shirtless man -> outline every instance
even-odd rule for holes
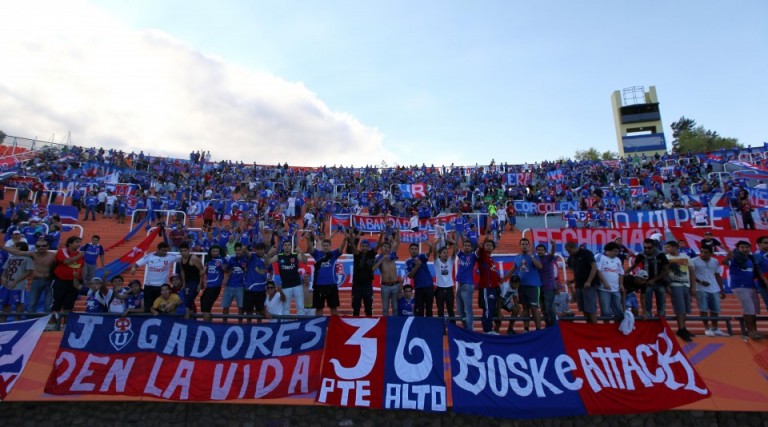
[[[381,276],[381,289],[383,312],[384,317],[390,315],[390,307],[392,315],[397,315],[397,303],[401,280],[397,273],[396,263],[397,257],[396,253],[400,243],[400,239],[399,230],[395,230],[392,242],[388,241],[384,241],[384,233],[380,234],[379,241],[376,247],[380,248],[380,253],[372,267],[373,271],[379,269]]]
[[[29,313],[35,312],[38,304],[43,293],[45,294],[44,307],[44,312],[50,311],[53,296],[51,286],[52,278],[51,274],[55,260],[55,252],[49,252],[48,241],[41,239],[36,242],[34,251],[21,251],[13,247],[0,247],[0,250],[5,250],[14,255],[24,256],[28,256],[32,258],[34,267],[33,278],[29,296],[30,300],[26,308]]]

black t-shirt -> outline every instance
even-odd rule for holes
[[[713,253],[715,252],[717,247],[721,247],[723,245],[716,239],[713,238],[708,240],[704,239],[700,241],[700,248],[709,248]]]
[[[364,253],[359,252],[353,256],[353,287],[364,286],[371,286],[373,281],[374,273],[372,269],[376,259],[376,254],[374,250],[369,250]]]
[[[641,267],[648,272],[648,278],[651,279],[657,276],[664,267],[670,263],[664,253],[659,252],[655,256],[655,262],[652,260],[647,262],[645,254],[638,254],[635,259],[638,264],[643,266]],[[662,281],[666,281],[665,277]]]
[[[567,264],[574,272],[575,288],[583,288],[591,272],[592,265],[595,261],[594,254],[590,251],[582,248],[568,257]],[[592,281],[591,286],[600,286],[599,277],[596,273]]]

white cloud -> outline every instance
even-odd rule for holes
[[[159,31],[131,29],[103,11],[84,2],[48,2],[4,2],[0,7],[3,23],[0,27],[0,109],[3,113],[0,129],[11,135],[44,137],[71,131],[74,144],[106,147],[185,157],[193,150],[210,150],[214,158],[271,164],[286,162],[293,165],[376,164],[383,160],[391,164],[396,157],[382,146],[382,132],[363,124],[350,114],[333,110],[300,82],[290,82],[268,73],[251,71],[203,53]]]

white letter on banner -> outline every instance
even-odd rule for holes
[[[360,347],[360,357],[356,365],[349,368],[342,366],[339,360],[334,358],[328,361],[334,366],[334,371],[338,377],[348,380],[362,378],[368,375],[372,370],[377,359],[377,338],[364,338],[365,334],[376,326],[380,319],[354,319],[342,318],[341,320],[350,325],[358,328],[355,332],[345,343],[345,345],[354,345]]]
[[[305,350],[314,346],[322,339],[323,335],[323,329],[317,325],[326,322],[326,318],[322,317],[319,317],[308,321],[305,325],[305,331],[312,333],[314,337],[301,345],[300,350]]]
[[[243,344],[244,340],[244,332],[242,328],[238,326],[233,326],[228,328],[224,335],[221,345],[221,354],[224,359],[228,359],[234,357],[239,351]],[[228,347],[229,338],[233,335],[235,335],[236,339],[235,345],[232,347]]]
[[[391,409],[400,409],[401,395],[400,396],[401,384],[386,384],[385,399],[384,408]]]
[[[545,379],[546,367],[549,359],[548,357],[544,357],[541,362],[541,367],[538,366],[538,361],[534,358],[530,359],[531,372],[537,396],[542,397],[546,397],[546,393],[543,388],[545,387],[555,395],[564,393],[563,391]]]
[[[251,329],[249,346],[246,352],[245,359],[252,359],[257,348],[259,349],[262,356],[267,356],[270,354],[269,349],[265,346],[265,342],[269,340],[272,335],[272,329],[265,327],[254,326]],[[258,336],[264,334],[260,337]]]
[[[244,398],[247,388],[249,384],[250,376],[250,365],[245,364],[243,371],[243,380],[242,382],[240,391],[238,395],[238,399],[240,399]]]
[[[148,336],[148,328],[152,326],[157,326],[161,324],[161,320],[156,318],[146,319],[143,323],[140,330],[139,337],[137,345],[139,349],[154,349],[157,343],[157,336],[153,334]]]
[[[492,392],[498,396],[503,397],[507,395],[509,384],[509,380],[507,367],[503,358],[497,355],[492,355],[488,357],[486,364],[488,373],[488,383]]]
[[[121,393],[125,391],[126,386],[129,375],[136,358],[134,357],[130,357],[124,361],[120,359],[115,359],[104,379],[103,383],[100,389],[100,392],[108,392],[113,381],[115,382],[115,392]]]
[[[151,394],[160,397],[162,390],[159,389],[155,384],[157,377],[163,362],[162,356],[156,356],[156,358],[144,391],[145,394]]]
[[[78,374],[74,380],[70,389],[73,391],[89,392],[95,390],[95,384],[91,383],[83,383],[85,379],[93,374],[93,370],[89,368],[92,363],[102,365],[106,365],[109,361],[109,357],[99,357],[89,354],[86,359]]]
[[[215,336],[212,328],[205,326],[199,326],[197,331],[190,355],[192,357],[204,358],[213,348],[215,343]],[[206,335],[206,347],[201,350],[200,347],[203,333]]]
[[[67,341],[71,347],[80,349],[85,347],[92,336],[95,326],[103,324],[103,317],[99,316],[82,316],[78,316],[78,323],[83,324],[81,336],[76,337],[74,333],[68,334]]]
[[[567,389],[573,391],[578,391],[582,387],[583,381],[581,378],[576,378],[572,383],[566,378],[566,374],[576,369],[575,361],[569,356],[565,354],[561,354],[556,358],[554,363],[555,369],[561,384]]]
[[[238,363],[226,363],[229,367],[225,378],[222,385],[222,375],[225,367],[225,363],[217,363],[214,370],[214,374],[212,383],[211,400],[222,400],[226,399],[231,388],[234,377],[238,367]]]
[[[636,388],[634,384],[633,373],[635,374],[645,387],[651,387],[653,384],[644,373],[642,368],[637,363],[629,352],[625,349],[621,349],[620,354],[622,365],[622,369],[624,373],[624,381],[628,390],[635,390]]]
[[[310,355],[298,355],[289,384],[287,393],[294,394],[297,385],[300,384],[300,393],[308,393],[308,382],[310,359]]]
[[[457,340],[453,340],[457,346],[458,350],[457,360],[459,363],[459,372],[452,378],[456,385],[476,395],[478,395],[485,388],[486,382],[486,371],[484,366],[480,359],[482,357],[481,342],[473,343]],[[467,381],[470,366],[478,369],[478,375],[477,382],[473,384]],[[468,350],[472,350],[472,355],[468,355]]]
[[[589,384],[593,391],[597,392],[601,391],[603,387],[609,387],[609,383],[607,379],[588,352],[583,349],[579,349],[578,351],[582,368]]]
[[[255,398],[260,398],[265,396],[276,388],[282,380],[283,374],[283,370],[282,365],[278,359],[265,359],[261,365],[259,375],[256,386]],[[273,380],[269,384],[265,384],[269,369],[270,367],[275,371]]]
[[[442,386],[432,386],[431,401],[431,407],[433,411],[447,411],[447,403],[446,388]]]
[[[408,334],[415,317],[409,316],[405,322],[401,332],[399,341],[397,346],[394,363],[397,376],[404,382],[420,382],[427,378],[432,370],[433,366],[433,362],[432,355],[426,341],[422,338],[413,338],[409,343],[408,348],[409,354],[413,354],[415,347],[420,347],[424,358],[417,364],[409,363],[404,356],[405,343],[408,341]]]
[[[277,357],[290,355],[292,352],[292,347],[284,348],[282,345],[290,340],[290,335],[286,333],[292,330],[298,329],[300,325],[298,322],[281,322],[276,336],[273,349],[272,356]]]
[[[194,369],[195,363],[194,361],[181,359],[174,375],[174,376],[163,394],[163,398],[168,399],[172,397],[178,387],[180,390],[180,394],[179,398],[186,401],[189,397],[189,391],[191,379]]]
[[[697,387],[695,383],[695,372],[685,357],[682,352],[678,352],[673,355],[671,353],[673,348],[671,342],[665,332],[660,334],[666,342],[667,350],[663,356],[660,353],[660,362],[665,368],[668,377],[665,384],[673,390],[680,385],[684,385],[685,389],[693,391],[699,394],[706,395],[708,390]],[[674,373],[671,366],[672,363],[679,363],[686,373],[687,379],[685,384],[681,384],[674,381]]]
[[[185,357],[185,346],[187,334],[187,325],[174,322],[172,329],[169,334],[168,340],[165,347],[161,353],[172,355],[175,347],[176,356]]]
[[[658,383],[662,382],[664,378],[664,374],[661,368],[656,368],[655,374],[651,373],[647,365],[644,357],[646,356],[650,357],[653,353],[652,346],[642,344],[637,347],[636,352],[636,357],[641,368],[646,376],[654,383]]]
[[[657,340],[656,346],[658,362],[665,374],[665,380],[664,384],[671,390],[676,390],[684,386],[683,384],[676,381],[675,382],[674,373],[669,365],[675,360],[671,358],[672,349],[673,349],[671,341],[664,331],[657,336],[665,343],[666,351],[662,352],[660,341]]]
[[[506,358],[507,367],[511,373],[515,374],[523,381],[521,386],[521,381],[513,378],[509,380],[512,390],[518,395],[522,397],[527,397],[533,392],[533,381],[529,375],[525,372],[527,369],[527,364],[524,358],[517,354],[509,354]]]
[[[335,389],[335,380],[330,378],[323,378],[322,380],[320,392],[318,398],[318,402],[323,403],[327,403],[327,397],[328,393],[332,393]]]
[[[62,363],[67,362],[67,367],[65,371],[56,377],[56,381],[58,385],[59,385],[68,380],[74,370],[75,366],[77,362],[75,356],[71,353],[63,350],[55,362],[55,366],[58,371]]]

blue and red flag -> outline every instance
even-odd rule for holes
[[[590,325],[561,322],[544,330],[511,336],[488,336],[468,331],[449,323],[448,331],[451,366],[453,408],[456,413],[508,418],[550,418],[567,416],[651,412],[668,410],[709,397],[711,393],[686,357],[664,319],[658,322],[637,322],[635,331],[628,335],[621,334],[615,324]]]
[[[427,187],[425,183],[416,183],[414,184],[397,184],[399,190],[402,197],[407,199],[422,198],[427,196]]]
[[[76,207],[68,205],[56,205],[52,204],[47,206],[47,216],[59,215],[62,224],[76,224],[78,221],[78,212]]]
[[[136,396],[185,401],[216,401],[248,398],[271,399],[311,393],[319,388],[320,368],[328,318],[321,317],[291,322],[231,325],[199,322],[170,317],[119,317],[71,313],[45,391],[57,395],[91,394]]]
[[[547,176],[548,180],[554,180],[556,181],[565,179],[564,178],[564,174],[562,170],[563,169],[555,169],[557,170],[549,171],[547,172]]]
[[[346,228],[351,228],[351,214],[333,214],[331,218],[331,226],[333,227],[342,226]]]
[[[111,262],[103,267],[96,270],[95,275],[97,277],[103,277],[107,280],[111,280],[115,276],[123,272],[146,254],[149,249],[151,244],[158,235],[160,230],[159,228],[155,228],[147,237],[119,258]],[[134,230],[140,229],[140,227],[136,227]],[[113,245],[110,249],[114,247]]]
[[[49,320],[51,316],[45,316],[38,319],[4,323],[0,325],[0,368],[0,401],[4,400],[21,374]]]

